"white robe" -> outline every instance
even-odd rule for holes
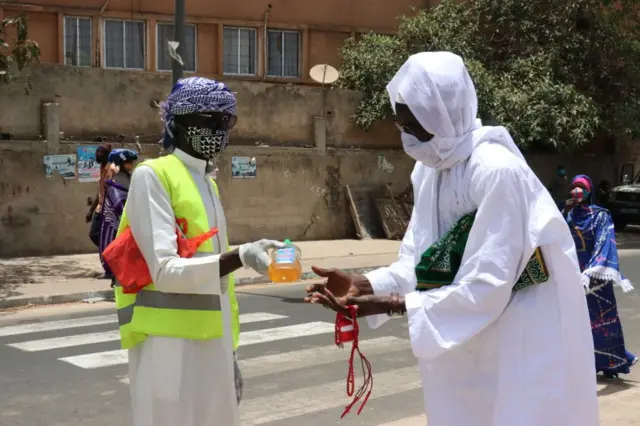
[[[547,191],[524,161],[500,144],[483,143],[476,148],[469,159],[437,174],[418,161],[412,175],[415,198],[415,208],[396,262],[389,267],[379,269],[367,274],[376,294],[383,295],[396,291],[405,296],[412,350],[418,361],[423,383],[425,405],[429,426],[598,426],[597,393],[593,344],[587,307],[574,244],[569,230]],[[464,255],[462,265],[452,285],[424,292],[416,292],[415,266],[429,245],[427,229],[433,220],[438,220],[438,233],[441,237],[461,216],[477,209],[477,214]],[[541,248],[550,273],[550,280],[521,290],[512,295],[512,287],[533,252],[531,235],[542,241]],[[439,178],[437,218],[432,218],[429,179]],[[369,325],[377,329],[388,317],[384,315],[369,318]]]
[[[210,226],[219,228],[219,234],[212,239],[215,254],[188,259],[178,258],[177,251],[174,215],[169,197],[151,167],[140,165],[133,173],[126,209],[132,232],[148,265],[156,287],[164,292],[203,294],[220,294],[224,321],[224,338],[205,341],[150,336],[147,340],[129,351],[129,376],[135,426],[238,426],[239,422],[234,377],[234,357],[232,343],[230,299],[226,291],[227,278],[219,279],[219,257],[226,240],[226,222],[221,203],[205,173],[206,163],[177,150],[174,154],[184,162],[192,176],[204,203]]]

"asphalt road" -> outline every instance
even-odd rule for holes
[[[420,386],[413,356],[408,345],[406,319],[395,319],[382,329],[374,332],[363,326],[361,347],[373,364],[375,386],[372,398],[359,417],[352,413],[344,421],[338,421],[342,408],[351,400],[344,395],[348,353],[333,347],[333,315],[323,309],[301,304],[302,286],[272,286],[264,288],[245,288],[239,295],[243,324],[242,346],[239,353],[245,382],[245,393],[241,408],[243,426],[278,426],[377,425],[421,414],[423,410]],[[94,305],[80,304],[56,306],[0,313],[0,426],[123,426],[131,424],[125,360],[119,350],[113,304],[100,303]],[[640,289],[617,296],[629,349],[640,354]],[[621,251],[622,264],[625,274],[640,287],[640,251]],[[640,380],[640,364],[625,380]],[[308,335],[311,330],[321,334]]]

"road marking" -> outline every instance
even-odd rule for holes
[[[113,341],[121,339],[118,329],[113,331],[90,333],[30,341],[8,344],[7,346],[29,352],[34,352],[86,345]],[[251,314],[240,315],[240,324],[253,323],[277,319],[286,318],[285,316],[267,313],[249,313]],[[272,335],[279,335],[273,332],[269,333],[270,330],[277,330],[277,328],[250,332],[257,335],[250,335],[249,338],[255,340],[260,338],[262,332],[266,333],[265,339]],[[282,332],[286,335],[287,329]],[[281,327],[280,328],[285,329],[288,327]]]
[[[347,361],[349,354],[347,349],[341,350],[334,345],[330,345],[291,352],[287,352],[247,359],[239,359],[239,364],[243,377],[253,378],[271,374],[275,374],[343,361]],[[410,346],[407,340],[394,337],[382,337],[360,341],[360,348],[367,357],[403,350],[407,350]]]
[[[250,313],[246,314],[242,314],[239,316],[240,324],[247,324],[260,322],[264,322],[273,320],[287,318],[287,316],[275,314],[267,313]]]
[[[128,357],[127,350],[114,350],[109,351],[73,356],[59,358],[60,361],[63,361],[84,369],[92,369],[127,364],[128,362]]]
[[[118,322],[115,314],[101,316],[87,317],[65,320],[44,322],[2,327],[0,329],[0,337],[12,336],[16,335],[34,333],[83,327],[114,323]]]
[[[0,337],[4,337],[17,335],[60,330],[100,325],[113,323],[117,323],[117,317],[115,313],[113,314],[56,321],[32,323],[20,325],[0,327]],[[256,323],[286,318],[288,316],[268,313],[249,313],[240,315],[240,320],[241,324]]]
[[[333,323],[317,321],[281,327],[258,330],[240,333],[240,347],[248,345],[270,342],[294,338],[330,333],[335,331],[335,326]]]
[[[341,380],[327,384],[296,389],[291,391],[276,393],[268,396],[251,399],[242,402],[241,409],[241,425],[246,426],[255,426],[308,414],[332,408],[340,408],[340,411],[352,400],[345,395],[345,381]],[[420,388],[422,383],[416,366],[383,372],[374,376],[375,388],[371,396],[370,400],[376,399]],[[356,412],[360,405],[356,405],[352,410]],[[336,412],[337,417],[341,413]]]
[[[28,352],[35,352],[86,345],[94,344],[113,341],[121,339],[118,329],[112,331],[92,333],[52,338],[30,341],[10,344],[6,345],[8,346]]]
[[[247,379],[260,377],[265,375],[276,374],[344,361],[348,359],[348,353],[332,345],[290,352],[286,352],[247,359],[239,359],[239,365],[243,377]],[[379,355],[399,351],[404,351],[410,348],[409,342],[404,339],[389,336],[360,341],[360,347],[363,353],[368,356]],[[94,368],[111,365],[114,358],[112,353],[102,353],[107,355],[100,357],[94,357],[92,361],[63,360],[84,368]],[[129,384],[129,379],[125,377],[120,379],[121,383]]]
[[[311,322],[296,325],[251,331],[241,333],[240,338],[240,345],[244,346],[308,336],[330,333],[334,331],[334,324],[326,322]],[[59,358],[59,360],[72,364],[85,369],[90,369],[125,364],[129,361],[126,350],[115,350],[103,352]],[[59,345],[65,344],[63,340],[68,338],[57,338],[55,339],[45,339],[49,342],[38,341],[19,343],[20,347],[14,346],[20,349],[29,351],[38,350],[50,349],[51,344],[51,340],[60,340],[52,343]],[[98,338],[106,338],[103,336],[91,336],[85,340],[94,340]],[[77,336],[70,336],[81,339],[88,335],[81,335]],[[117,335],[114,340],[118,340],[120,335]],[[97,334],[105,335],[108,333],[94,333]]]

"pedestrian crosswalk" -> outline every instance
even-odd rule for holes
[[[363,414],[359,418],[353,413],[347,419],[337,422],[344,406],[351,401],[345,394],[345,381],[349,351],[337,349],[333,343],[334,323],[325,321],[296,322],[295,318],[279,314],[260,312],[240,315],[242,330],[240,338],[239,364],[245,383],[245,393],[240,409],[242,426],[343,425],[380,425],[395,422],[410,414],[407,425],[417,425],[415,418],[422,406],[420,378],[407,340],[401,337],[377,334],[360,342],[362,350],[372,362],[374,370],[374,390]],[[114,371],[113,378],[120,377],[120,387],[129,383],[126,377],[127,352],[120,349],[116,315],[112,314],[38,323],[0,327],[0,342],[5,346],[25,353],[52,354],[52,362],[88,371]]]

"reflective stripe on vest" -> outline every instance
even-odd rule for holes
[[[180,293],[165,293],[157,291],[148,291],[142,290],[136,294],[136,301],[132,304],[117,310],[118,321],[121,326],[130,323],[133,317],[134,307],[140,306],[144,307],[168,309],[193,310],[221,311],[221,301],[219,295],[188,294]]]

